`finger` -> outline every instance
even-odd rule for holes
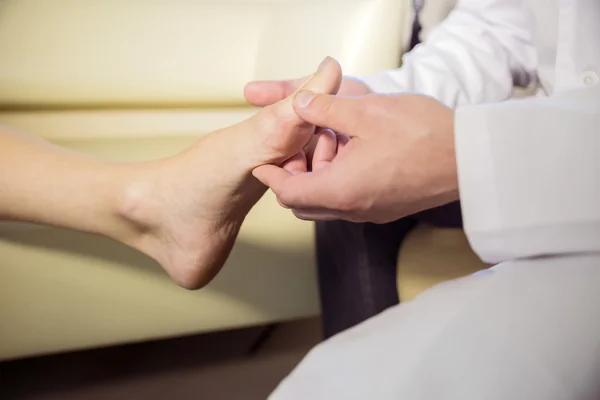
[[[360,128],[365,122],[364,120],[365,110],[368,106],[369,97],[342,97],[331,95],[319,94],[306,90],[301,90],[294,96],[293,103],[294,109],[298,116],[308,123],[326,128],[332,129],[333,131],[344,132],[350,136],[359,136],[362,130]]]
[[[312,171],[313,157],[322,133],[325,129],[319,128],[318,129],[306,146],[304,148],[304,152],[305,152],[308,169],[308,171]]]
[[[266,186],[270,188],[276,187],[280,187],[284,185],[287,179],[293,175],[290,171],[276,165],[269,164],[265,164],[257,167],[252,170],[252,175],[258,180]]]
[[[282,168],[271,165],[264,165],[254,169],[252,174],[260,181],[271,189],[279,199],[281,204],[288,208],[322,208],[327,207],[334,208],[338,208],[338,205],[343,204],[343,196],[344,192],[340,186],[340,180],[337,176],[338,172],[333,168],[328,168],[324,170],[293,175]]]
[[[278,203],[282,208],[289,209],[289,207],[282,203],[278,197],[277,200]]]
[[[262,107],[273,104],[293,94],[306,80],[308,76],[301,78],[292,80],[268,81],[254,81],[247,84],[244,89],[244,97],[251,105]]]
[[[349,147],[349,142],[350,144],[351,139],[348,135],[344,134],[336,134],[337,142],[336,156],[342,155],[346,153]]]
[[[285,167],[281,168],[270,164],[258,167],[253,170],[253,175],[263,184],[268,187],[275,182],[283,180],[294,174],[290,170]],[[276,197],[278,204],[282,207],[287,209],[291,208],[288,205],[281,201],[280,197]]]
[[[307,221],[326,221],[339,220],[340,218],[334,213],[330,211],[325,209],[321,210],[321,209],[316,210],[308,209],[293,209],[292,211],[295,216],[299,219]]]
[[[338,151],[342,150],[350,141],[350,137],[348,135],[341,133],[337,133],[336,135],[337,137]]]
[[[266,186],[270,188],[270,183],[281,181],[294,174],[285,168],[284,168],[269,164],[268,164],[257,167],[252,172],[254,177]],[[280,206],[284,208],[289,209],[289,207],[285,204],[277,197],[277,201]]]
[[[308,172],[308,169],[306,155],[304,151],[300,151],[290,158],[283,163],[282,167],[287,171],[293,175],[300,173]]]
[[[338,144],[336,134],[332,131],[328,129],[323,129],[317,135],[317,141],[312,158],[311,169],[313,171],[317,171],[326,167],[332,162],[336,155]]]
[[[293,95],[261,110],[247,121],[248,129],[259,133],[252,138],[257,147],[256,152],[259,164],[274,163],[279,163],[301,150],[313,136],[315,126],[299,118],[292,105]],[[327,57],[321,64],[316,73],[309,78],[302,86],[323,93],[334,93],[338,91],[341,78],[341,67],[334,59]]]
[[[319,134],[320,130],[316,132],[308,143],[303,149],[305,153],[307,162],[308,170],[309,172],[311,169],[313,157],[319,138]]]

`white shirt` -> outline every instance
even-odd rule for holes
[[[488,263],[543,255],[600,252],[600,0],[462,0],[449,16],[431,35],[427,42],[405,56],[402,68],[365,78],[366,83],[377,92],[415,91],[428,94],[457,109],[455,131],[460,190],[465,230],[475,251]],[[514,85],[531,85],[537,81],[547,96],[500,102],[509,98]]]
[[[462,207],[466,230],[473,247],[486,261],[501,262],[494,273],[455,280],[435,286],[408,303],[401,304],[315,347],[269,399],[348,399],[557,400],[600,399],[600,290],[600,112],[600,0],[529,0],[526,8],[517,0],[464,0],[428,43],[406,58],[404,68],[367,79],[369,84],[380,91],[424,91],[458,107],[455,130]],[[536,75],[549,96],[481,105],[464,105],[502,100],[508,96],[515,77],[528,84]]]

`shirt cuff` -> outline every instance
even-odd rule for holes
[[[495,174],[494,163],[489,123],[489,106],[485,105],[467,106],[458,108],[455,113],[455,143],[460,196],[464,228],[473,249],[484,261],[492,261],[495,257],[496,250],[489,248],[490,244],[487,240],[481,241],[482,234],[499,229],[501,225],[501,219]]]

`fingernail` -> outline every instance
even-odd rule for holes
[[[332,59],[331,57],[327,56],[320,64],[317,70],[317,72],[320,72]]]
[[[298,92],[294,98],[294,103],[297,108],[304,108],[308,106],[311,102],[315,96],[315,93],[312,92],[307,90],[303,90],[299,92]]]

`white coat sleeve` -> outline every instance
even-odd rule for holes
[[[380,93],[405,92],[417,92],[429,95],[452,107],[465,104],[475,104],[504,100],[510,97],[514,86],[525,86],[531,83],[534,77],[537,64],[536,52],[532,42],[528,17],[521,0],[460,0],[456,7],[440,25],[432,31],[428,39],[404,56],[401,68],[380,73],[376,75],[363,77],[366,84],[374,91]]]
[[[509,101],[503,103],[462,107],[456,111],[455,134],[460,194],[462,204],[464,225],[472,247],[485,262],[496,263],[506,260],[551,255],[600,252],[600,84],[592,87],[582,87],[558,93],[551,97]]]

